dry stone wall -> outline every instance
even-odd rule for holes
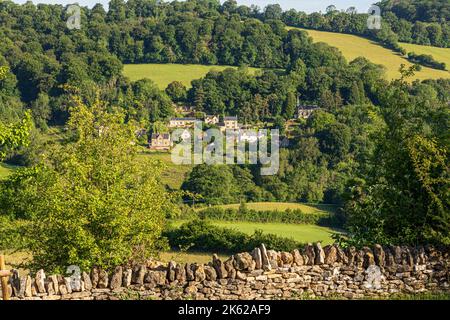
[[[432,246],[418,247],[383,247],[378,245],[358,250],[352,247],[343,249],[336,245],[322,247],[320,242],[292,252],[278,252],[267,250],[263,244],[251,252],[239,253],[224,261],[214,255],[208,265],[194,264],[179,264],[172,262],[165,264],[156,261],[130,266],[119,266],[110,272],[96,268],[92,269],[90,273],[85,272],[67,277],[59,275],[46,275],[42,269],[33,276],[20,277],[16,271],[10,279],[9,289],[13,299],[42,300],[81,299],[85,300],[142,299],[291,299],[310,297],[339,297],[351,299],[386,296],[399,293],[414,293],[444,291],[450,291],[449,284],[449,248],[438,250]]]

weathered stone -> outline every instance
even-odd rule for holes
[[[247,280],[247,276],[246,273],[238,271],[236,273],[236,279],[240,280],[245,281]]]
[[[91,271],[91,276],[90,276],[92,288],[97,288],[99,280],[99,269],[97,267],[93,267]],[[86,280],[84,280],[85,282],[86,284]]]
[[[69,277],[64,277],[64,284],[66,288],[67,292],[68,293],[72,293],[71,280],[71,278]]]
[[[198,290],[196,286],[194,285],[189,285],[191,286],[187,286],[184,290],[184,292],[188,295],[194,295],[196,294]]]
[[[254,270],[255,263],[252,257],[249,253],[245,252],[246,253],[240,253],[235,255],[234,258],[234,266],[236,270],[241,271],[250,271]]]
[[[411,252],[408,247],[402,247],[402,264],[407,266],[412,267],[414,264],[413,258]]]
[[[9,284],[11,285],[12,291],[13,291],[11,296],[18,296],[18,295],[20,291],[20,281],[19,274],[17,270],[12,270],[12,274],[9,279]]]
[[[293,261],[295,265],[300,266],[304,265],[304,261],[303,257],[300,253],[298,249],[296,249],[292,251]]]
[[[27,297],[32,297],[32,278],[28,275],[26,278],[24,293],[24,296]]]
[[[214,254],[212,263],[215,270],[216,270],[217,278],[222,279],[226,278],[228,274],[223,263],[222,263],[221,259],[218,258],[217,254]]]
[[[255,269],[262,269],[262,259],[261,252],[260,248],[255,248],[252,252],[252,257],[255,262]]]
[[[423,246],[418,246],[414,252],[414,263],[418,265],[422,265],[426,264],[426,258],[425,251]]]
[[[282,262],[283,266],[291,266],[294,260],[293,255],[291,253],[287,252],[281,252],[280,257],[280,258]]]
[[[56,275],[52,275],[49,277],[49,281],[53,284],[54,294],[58,295],[59,293],[59,285],[58,276]]]
[[[373,250],[374,258],[376,264],[381,267],[384,267],[385,263],[385,253],[383,247],[380,245],[375,245]]]
[[[206,276],[204,266],[200,265],[195,265],[195,281],[200,282],[204,281],[206,278]]]
[[[385,250],[385,266],[390,267],[394,267],[396,265],[394,256],[391,250],[389,248]]]
[[[37,296],[38,292],[36,287],[36,283],[34,282],[32,282],[31,287],[31,295],[33,296]]]
[[[319,265],[324,264],[325,258],[325,253],[323,249],[322,248],[321,244],[318,242],[314,244],[315,262],[316,265]]]
[[[261,253],[262,267],[264,270],[270,271],[272,268],[268,257],[267,250],[264,244],[261,244],[260,249]]]
[[[104,288],[108,288],[108,280],[109,282],[108,273],[107,274],[106,270],[100,269],[98,275],[98,283],[97,288],[103,289]]]
[[[337,250],[335,246],[328,245],[324,247],[325,258],[324,263],[328,265],[333,265],[337,260]]]
[[[20,282],[19,291],[16,296],[20,298],[23,298],[25,295],[25,290],[27,277],[22,276],[19,278]]]
[[[176,262],[172,261],[171,260],[168,264],[167,273],[167,279],[169,282],[173,282],[175,279],[175,274]]]
[[[46,293],[45,286],[45,281],[46,277],[44,271],[45,270],[39,269],[36,274],[35,279],[36,288],[38,293]]]
[[[364,261],[364,257],[365,253],[364,250],[357,250],[356,253],[354,261],[356,266],[359,267],[363,267]]]
[[[180,283],[184,283],[186,280],[186,274],[184,266],[180,264],[177,264],[175,268],[175,280],[179,281],[177,282]]]
[[[396,264],[402,264],[402,250],[400,246],[391,246],[391,251],[394,257],[394,260]]]
[[[61,295],[67,295],[69,293],[67,289],[65,284],[60,284],[59,286],[59,290]]]
[[[195,279],[195,272],[194,274],[195,269],[193,265],[190,264],[186,264],[185,266],[186,276],[187,281],[194,281]]]
[[[224,266],[227,272],[227,277],[233,279],[235,279],[236,275],[236,270],[234,267],[234,257],[232,256],[224,262]]]
[[[47,292],[49,296],[54,295],[55,295],[55,290],[53,284],[53,282],[49,281],[45,283],[46,289]]]
[[[124,287],[129,287],[131,285],[132,279],[132,269],[130,268],[126,268],[128,269],[123,270],[122,285]]]
[[[364,253],[363,258],[363,269],[364,267],[366,269],[370,267],[368,266],[375,265],[375,261],[374,256],[370,248],[366,247],[362,249]]]
[[[119,288],[122,286],[123,276],[123,270],[121,266],[117,266],[119,267],[116,267],[111,277],[110,283],[109,285],[112,290]]]
[[[355,259],[357,255],[357,251],[355,247],[351,246],[347,248],[346,253],[348,264],[350,266],[355,264]]]
[[[167,280],[166,281],[167,275],[165,271],[149,270],[146,275],[144,280],[146,284],[148,284],[151,286],[165,285]]]
[[[341,263],[345,265],[348,265],[348,258],[344,250],[336,244],[333,245],[336,250],[336,258],[337,256],[336,262]]]
[[[267,250],[267,255],[269,260],[270,266],[271,264],[272,269],[275,269],[282,266],[281,257],[280,259],[280,254],[274,250]]]
[[[215,270],[212,266],[205,266],[204,269],[205,274],[206,278],[206,280],[211,281],[216,281],[217,277],[217,274]]]
[[[311,245],[313,244],[307,244],[305,247],[304,252],[308,259],[307,264],[308,265],[314,265],[315,261],[315,251],[313,246]]]
[[[145,264],[137,264],[139,265],[135,265],[133,269],[132,279],[132,283],[134,284],[143,285],[144,283],[144,278],[147,272],[147,268]]]

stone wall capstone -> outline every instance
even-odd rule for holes
[[[48,275],[41,269],[33,276],[20,276],[16,270],[9,281],[10,300],[106,300],[129,299],[219,299],[223,300],[284,299],[295,299],[307,297],[337,297],[349,299],[359,299],[371,297],[385,297],[390,295],[403,293],[412,294],[426,292],[449,292],[450,275],[449,270],[450,261],[449,248],[437,249],[431,246],[420,246],[416,247],[396,246],[385,247],[377,245],[359,250],[353,247],[343,249],[336,245],[328,245],[322,248],[320,242],[291,252],[279,252],[268,250],[263,244],[251,252],[238,253],[223,262],[217,255],[213,255],[211,262],[206,265],[196,264],[179,264],[173,261],[166,264],[156,261],[149,261],[145,264],[118,266],[109,272],[98,268],[83,272],[77,277],[67,277],[60,275]]]

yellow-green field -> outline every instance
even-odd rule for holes
[[[315,213],[327,211],[327,212],[334,211],[334,206],[330,205],[310,205],[298,203],[278,202],[257,202],[253,203],[246,203],[246,208],[258,211],[263,211],[267,210],[272,211],[278,210],[279,211],[284,211],[288,209],[294,210],[297,209],[301,210],[304,213]],[[221,208],[228,209],[238,209],[240,206],[240,204],[230,204],[228,205],[220,205]],[[200,208],[196,210],[200,210],[204,208]]]
[[[234,229],[247,234],[253,234],[257,230],[261,230],[265,233],[274,234],[283,237],[291,238],[301,243],[316,242],[321,241],[324,245],[333,243],[334,241],[331,237],[333,233],[337,232],[330,228],[313,225],[292,224],[282,223],[257,223],[253,222],[231,221],[230,222],[224,221],[209,221],[214,225],[227,228]],[[177,220],[172,222],[173,226],[177,227],[186,222],[185,220]]]
[[[450,68],[450,48],[443,48],[413,44],[405,43],[400,43],[401,47],[405,48],[408,52],[413,52],[417,54],[423,54],[432,55],[434,59],[438,61],[439,62],[443,62],[446,64],[447,70]]]
[[[181,185],[185,179],[192,169],[194,165],[177,165],[172,162],[171,158],[171,154],[167,152],[155,152],[147,151],[139,156],[141,157],[149,157],[155,160],[159,160],[163,163],[165,167],[162,174],[163,182],[173,189],[180,189]]]
[[[173,64],[125,64],[123,74],[134,81],[146,78],[153,80],[158,86],[162,90],[166,88],[168,84],[174,81],[180,81],[187,87],[191,87],[191,80],[199,79],[205,76],[210,70],[222,71],[228,68],[235,68],[237,67],[211,65]],[[253,74],[260,69],[254,68],[248,68],[248,71]]]
[[[339,49],[347,60],[350,61],[360,56],[364,57],[374,63],[386,66],[386,75],[388,79],[400,78],[399,69],[401,64],[404,64],[408,67],[412,65],[408,60],[392,50],[387,49],[372,41],[365,38],[353,35],[313,30],[302,29],[297,28],[308,32],[315,42],[324,42]],[[427,79],[450,78],[450,72],[446,71],[438,70],[426,67],[422,67],[421,71],[416,73],[414,79],[418,79],[422,80]],[[440,59],[436,55],[435,59],[444,62],[450,58],[450,49],[432,50],[440,53]],[[415,53],[421,53],[416,49]],[[288,29],[294,29],[292,26]],[[407,47],[402,44],[408,51]]]
[[[6,178],[9,175],[17,168],[18,168],[17,166],[9,165],[4,163],[0,163],[0,179]]]

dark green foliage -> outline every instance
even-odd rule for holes
[[[367,13],[356,13],[353,9],[346,12],[332,11],[323,14],[317,12],[309,14],[292,9],[283,13],[280,19],[288,25],[333,32],[354,34],[372,38],[387,47],[405,54],[407,53],[399,46],[398,41],[443,47],[450,47],[450,27],[449,23],[450,7],[448,0],[431,1],[429,0],[406,0],[402,1],[384,0],[376,4],[381,8],[382,19],[381,22],[382,25],[381,30],[372,30],[367,28],[367,20],[369,16]]]
[[[224,209],[219,207],[215,207],[204,209],[198,212],[198,217],[201,219],[228,221],[237,221],[260,222],[266,223],[267,222],[276,223],[311,224],[334,227],[340,227],[338,219],[332,213],[304,213],[298,209],[293,210],[289,209],[284,211],[256,210],[248,209],[243,205],[240,209]]]
[[[304,245],[291,239],[281,237],[271,234],[265,234],[260,231],[256,231],[252,236],[232,229],[217,227],[203,220],[194,220],[180,226],[179,228],[173,228],[165,231],[163,235],[168,238],[169,244],[173,249],[186,248],[193,251],[202,251],[222,253],[233,253],[250,251],[264,243],[267,248],[279,251],[291,251]]]
[[[347,199],[345,208],[348,215],[348,229],[351,235],[349,242],[359,245],[378,243],[385,244],[422,244],[431,243],[448,245],[450,241],[450,201],[448,192],[450,183],[448,153],[449,142],[448,135],[448,102],[438,102],[436,91],[423,84],[409,85],[402,79],[393,82],[382,94],[382,115],[386,124],[379,133],[375,151],[368,159],[372,168],[363,174],[364,179],[349,181]],[[404,77],[408,74],[408,70],[403,70]]]
[[[409,53],[408,54],[408,58],[411,62],[419,64],[425,66],[440,70],[446,70],[446,64],[442,62],[442,63],[439,62],[434,59],[432,55],[421,54],[419,55],[412,52],[411,52]]]

